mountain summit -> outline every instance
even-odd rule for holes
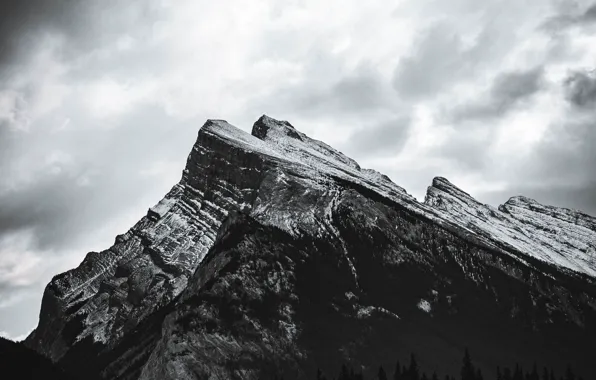
[[[596,376],[592,361],[596,346],[596,266],[593,254],[596,242],[596,219],[576,211],[546,206],[518,196],[498,208],[483,205],[445,179],[436,177],[422,204],[380,172],[361,168],[355,161],[326,144],[306,136],[289,123],[263,115],[248,134],[222,120],[208,120],[200,130],[179,183],[129,231],[116,237],[114,245],[103,252],[90,252],[78,267],[55,277],[45,289],[38,325],[25,344],[80,375],[91,372],[107,379],[262,379],[284,374],[285,378],[313,379],[318,367],[330,372],[347,360],[370,375],[381,363],[393,366],[395,358],[418,352],[420,367],[455,373],[466,346],[474,352],[484,374],[493,374],[498,363],[546,363],[560,369],[570,363],[587,376]]]

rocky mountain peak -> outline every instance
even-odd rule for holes
[[[431,186],[427,187],[427,192],[423,203],[439,210],[444,210],[450,208],[454,203],[459,204],[465,204],[471,207],[475,207],[475,205],[479,203],[468,193],[462,190],[445,178],[440,176],[438,176],[433,178]]]
[[[514,196],[498,208],[479,202],[469,194],[461,190],[444,178],[436,177],[428,188],[424,203],[441,213],[442,217],[466,228],[484,239],[497,245],[510,247],[521,257],[530,257],[581,273],[596,277],[596,257],[588,252],[596,250],[596,219],[575,210],[543,205],[533,199],[523,196]]]
[[[299,133],[295,129],[288,121],[282,121],[274,119],[266,115],[262,115],[254,124],[251,134],[256,137],[262,140],[266,140],[268,137],[272,138],[274,134],[281,134],[295,139],[302,140]],[[270,133],[272,136],[270,137]]]
[[[508,205],[520,207],[528,207],[531,205],[535,205],[539,204],[536,200],[520,195],[516,196],[514,196],[509,198],[505,205]]]
[[[187,160],[181,181],[129,231],[116,237],[113,247],[88,254],[79,267],[55,277],[45,290],[38,327],[25,344],[53,359],[84,371],[92,364],[105,378],[134,379],[260,378],[263,365],[286,363],[285,373],[298,373],[297,378],[312,378],[318,362],[330,368],[345,359],[364,364],[371,348],[377,353],[387,349],[386,343],[428,343],[429,351],[446,353],[445,363],[455,362],[464,346],[464,336],[485,336],[508,353],[517,342],[531,342],[531,348],[542,347],[543,339],[535,340],[527,326],[544,329],[553,348],[562,340],[557,329],[543,327],[558,320],[561,331],[577,340],[587,339],[581,323],[593,323],[595,291],[585,295],[575,288],[564,288],[568,282],[596,277],[596,260],[586,253],[595,251],[596,237],[595,218],[570,210],[547,206],[516,196],[498,209],[481,203],[443,177],[435,177],[422,204],[381,173],[363,168],[340,151],[295,129],[290,123],[263,115],[254,123],[251,135],[223,120],[209,118],[201,128]],[[526,334],[523,339],[507,339],[497,330],[507,318],[512,318],[510,335]],[[563,351],[550,353],[544,358],[573,357]],[[437,341],[434,331],[452,335]],[[394,360],[394,352],[387,351],[387,360]],[[475,347],[481,352],[486,345],[481,342]],[[537,303],[546,307],[537,315]],[[532,352],[525,346],[518,352]]]
[[[444,177],[437,176],[433,178],[431,186],[437,189],[454,194],[457,194],[462,196],[471,197],[468,193],[462,190],[456,186]]]

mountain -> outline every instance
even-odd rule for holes
[[[362,168],[346,155],[296,130],[290,123],[262,115],[249,135],[222,120],[208,120],[201,128],[179,183],[128,232],[116,237],[114,245],[103,252],[90,252],[78,267],[53,278],[44,291],[38,326],[24,343],[77,374],[96,373],[107,379],[262,379],[283,374],[285,379],[312,379],[319,367],[330,373],[347,361],[370,375],[382,364],[391,369],[395,359],[416,351],[421,369],[457,374],[465,347],[469,348],[485,375],[494,375],[497,364],[547,364],[560,372],[568,363],[586,377],[596,376],[592,354],[596,349],[595,219],[577,211],[541,205],[527,198],[515,197],[497,209],[481,204],[443,178],[435,177],[422,204],[380,172]]]
[[[53,364],[51,360],[30,349],[19,343],[0,337],[0,371],[3,379],[44,380],[76,380],[76,378],[65,372],[60,368]],[[93,377],[89,376],[85,379],[92,379]]]
[[[531,256],[559,267],[596,277],[596,218],[575,210],[542,205],[534,200],[521,196],[512,197],[504,204],[497,208],[479,203],[468,194],[457,188],[444,178],[436,177],[427,192],[425,203],[441,211],[444,217],[503,247],[523,253],[520,257]]]

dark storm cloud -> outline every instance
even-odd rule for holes
[[[589,7],[581,17],[582,21],[587,22],[595,22],[596,20],[596,3]]]
[[[75,58],[80,54],[100,47],[116,38],[124,32],[129,32],[134,35],[142,35],[151,31],[152,22],[159,20],[159,13],[154,0],[134,0],[124,3],[117,0],[108,0],[99,2],[70,0],[9,0],[3,2],[0,11],[0,79],[12,76],[19,72],[19,65],[31,52],[31,48],[39,44],[46,34],[54,35],[66,41],[60,52],[63,59]],[[119,11],[113,12],[117,6]]]
[[[548,19],[541,27],[550,31],[556,31],[575,26],[588,26],[596,24],[596,3],[590,5],[584,8],[577,9],[576,3],[569,2],[567,7],[563,7],[563,12]]]
[[[524,101],[528,100],[542,89],[544,80],[543,75],[543,67],[540,66],[526,71],[517,71],[501,73],[494,80],[488,93],[477,102],[469,102],[454,109],[449,111],[449,118],[454,122],[491,119],[505,116],[506,114],[522,105]]]
[[[402,117],[383,122],[377,125],[366,125],[351,135],[345,147],[346,152],[352,153],[359,156],[373,157],[394,156],[400,153],[404,146],[408,138],[411,127],[411,119],[408,117]]]
[[[72,8],[67,6],[66,2],[62,2],[38,0],[27,1],[13,0],[3,2],[0,14],[0,70],[5,68],[4,66],[17,61],[22,52],[21,49],[23,44],[28,39],[34,38],[35,32],[38,32],[40,28],[46,27],[54,23],[61,14],[66,13]]]
[[[538,67],[527,71],[512,72],[504,73],[498,76],[493,84],[491,91],[493,98],[504,103],[513,103],[518,100],[523,99],[537,92],[540,88],[543,72],[543,67]]]
[[[562,207],[575,208],[596,216],[596,152],[593,145],[596,140],[596,111],[594,107],[587,109],[582,107],[582,112],[578,112],[578,107],[571,107],[562,121],[553,121],[547,130],[542,140],[533,149],[526,160],[519,163],[511,169],[510,177],[511,185],[505,192],[486,194],[486,199],[492,202],[496,200],[502,202],[507,199],[504,195],[511,196],[521,194],[534,198],[542,203],[556,205]],[[584,107],[583,99],[579,104]]]
[[[459,169],[466,171],[473,170],[478,172],[490,164],[487,155],[487,148],[491,142],[489,137],[476,138],[468,135],[464,132],[456,135],[450,138],[440,147],[436,149],[435,153],[437,157],[449,160],[451,165]]]
[[[574,115],[570,116],[570,120],[562,124],[555,124],[551,125],[544,139],[534,153],[534,161],[538,171],[544,175],[546,184],[562,181],[571,183],[596,182],[596,151],[593,146],[596,139],[596,111],[586,116],[573,121]]]
[[[373,71],[364,71],[342,79],[332,87],[329,95],[329,99],[335,99],[340,109],[345,110],[358,108],[363,109],[371,109],[387,105],[383,90],[383,83]]]
[[[568,76],[564,83],[566,92],[567,100],[578,108],[593,110],[596,105],[596,72],[575,71]]]
[[[42,246],[63,241],[68,233],[65,229],[69,229],[77,226],[69,222],[72,211],[71,207],[82,209],[86,206],[85,199],[90,200],[93,195],[93,189],[78,188],[75,182],[76,178],[65,175],[50,175],[37,180],[34,186],[7,192],[0,194],[0,235],[18,230],[33,228]]]
[[[334,69],[337,64],[332,56],[322,51],[305,64],[312,67],[314,73],[308,76],[301,82],[287,86],[283,86],[264,98],[258,98],[251,104],[249,108],[265,110],[273,114],[279,114],[286,118],[296,115],[300,117],[321,117],[330,116],[350,118],[357,116],[367,117],[379,113],[388,112],[392,113],[397,104],[389,85],[375,69],[369,65],[364,63],[352,71],[345,73],[338,73],[338,69],[328,71],[330,67]],[[334,78],[330,82],[329,77]]]
[[[443,89],[456,76],[457,72],[465,68],[461,66],[460,47],[461,43],[458,36],[442,28],[437,27],[430,30],[417,45],[412,55],[402,58],[394,74],[393,86],[401,96],[411,98],[423,97]]]
[[[175,148],[184,145],[190,150],[200,124],[188,123],[179,126],[176,134],[171,133],[171,123],[162,110],[148,106],[139,108],[122,118],[116,127],[118,134],[111,130],[93,129],[75,129],[69,133],[57,134],[43,130],[37,131],[35,142],[20,131],[5,130],[2,135],[10,138],[1,142],[10,141],[13,156],[7,154],[7,160],[0,164],[0,173],[9,178],[8,172],[13,165],[25,167],[33,180],[4,191],[0,191],[0,236],[21,230],[30,230],[34,232],[36,248],[59,254],[62,250],[75,245],[91,233],[122,213],[135,207],[135,202],[148,202],[148,198],[157,201],[174,183],[165,184],[155,178],[139,176],[141,172],[150,168],[157,163],[170,160],[183,163],[187,153]],[[21,164],[14,154],[25,149],[40,152]],[[54,152],[67,151],[70,159],[48,163],[46,159]],[[73,116],[72,123],[76,124],[83,121]],[[143,133],[147,127],[152,129],[152,134]],[[145,118],[143,123],[138,122],[139,117]],[[173,178],[182,170],[182,165]]]
[[[478,95],[477,99],[439,111],[440,118],[452,124],[456,132],[445,140],[434,152],[437,157],[449,160],[457,167],[463,170],[481,171],[493,163],[488,158],[489,151],[488,147],[492,144],[494,134],[499,130],[496,121],[510,113],[523,107],[537,93],[544,88],[543,67],[541,66],[526,70],[502,72],[495,77],[486,93]]]
[[[543,204],[556,206],[579,210],[592,216],[596,216],[596,182],[579,187],[562,183],[557,185],[546,187],[539,186],[513,185],[507,189],[502,191],[483,192],[476,195],[477,199],[484,203],[487,203],[496,206],[504,203],[512,196],[522,195],[533,199]]]
[[[312,87],[307,83],[305,87],[294,89],[292,97],[296,97],[296,105],[299,111],[318,114],[327,114],[340,112],[352,114],[357,113],[364,113],[377,111],[389,107],[391,100],[387,98],[385,90],[385,84],[377,73],[372,68],[362,67],[336,81],[330,88],[324,88],[316,91],[316,87]]]
[[[393,86],[400,96],[407,99],[421,99],[434,96],[449,88],[453,84],[465,77],[469,78],[490,58],[496,56],[502,47],[502,41],[495,35],[495,31],[490,25],[481,31],[471,46],[465,46],[460,36],[449,27],[442,24],[435,24],[422,35],[417,40],[413,47],[411,54],[400,59],[399,63],[395,70],[393,78]]]

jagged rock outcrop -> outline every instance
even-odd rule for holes
[[[520,257],[529,256],[563,268],[596,277],[596,218],[575,210],[542,205],[534,200],[521,196],[512,197],[504,204],[497,208],[480,203],[442,177],[436,177],[427,191],[425,203],[440,211],[445,218],[495,243],[523,253]]]
[[[570,363],[587,375],[594,374],[589,353],[596,351],[596,290],[592,252],[595,238],[594,218],[577,212],[540,205],[518,196],[497,209],[483,205],[442,178],[436,177],[423,204],[377,171],[362,169],[354,160],[296,130],[290,123],[263,116],[255,123],[251,136],[220,120],[210,120],[201,128],[180,182],[127,233],[116,238],[114,246],[102,253],[90,253],[78,268],[55,277],[45,290],[39,325],[25,343],[76,372],[93,371],[108,379],[180,379],[225,378],[260,379],[283,373],[286,378],[313,378],[317,367],[334,371],[345,359],[364,367],[365,372],[416,351],[423,367],[456,372],[464,347],[470,347],[486,375],[494,372],[497,363],[547,362],[558,368]]]

